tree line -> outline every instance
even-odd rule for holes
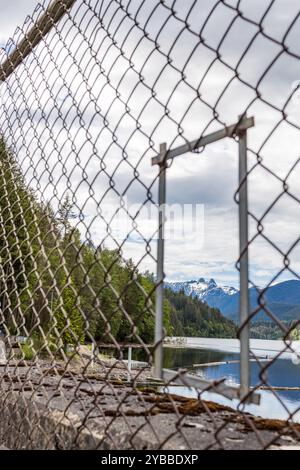
[[[206,337],[227,338],[235,338],[237,335],[237,328],[234,322],[225,318],[217,308],[210,307],[204,302],[194,297],[186,295],[183,290],[175,292],[168,288],[165,291],[166,297],[170,305],[171,324],[172,324],[174,336]]]
[[[80,231],[70,223],[75,216],[71,199],[67,194],[55,213],[50,203],[40,201],[28,186],[13,154],[7,147],[4,140],[0,139],[0,309],[2,329],[7,335],[23,335],[37,338],[50,347],[65,347],[69,344],[73,345],[94,339],[103,343],[126,342],[140,342],[149,343],[153,342],[154,326],[155,283],[152,274],[139,272],[132,260],[124,260],[120,250],[110,250],[102,246],[95,246],[90,240],[82,241]],[[168,335],[232,337],[236,333],[233,323],[225,319],[217,309],[212,309],[200,301],[186,296],[181,292],[177,294],[167,290],[164,305],[164,326]]]

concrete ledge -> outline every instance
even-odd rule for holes
[[[71,371],[45,363],[38,366],[22,364],[16,370],[14,366],[4,367],[2,375],[0,399],[0,444],[8,449],[49,450],[98,450],[161,449],[165,450],[178,449],[194,450],[215,449],[237,450],[241,449],[257,450],[271,446],[299,446],[300,424],[293,424],[282,421],[261,419],[212,402],[162,393],[156,387],[138,386],[138,382],[129,383],[118,376],[108,379],[106,370],[94,370],[84,374],[75,368]]]
[[[77,414],[69,412],[65,412],[55,409],[48,408],[44,405],[38,402],[32,401],[14,392],[8,392],[5,397],[0,398],[1,419],[0,422],[0,439],[1,445],[8,449],[45,450],[101,450],[126,449],[133,448],[128,444],[132,436],[127,432],[107,432],[105,422],[97,421],[97,430],[92,429],[84,424]],[[137,449],[149,448],[149,443],[142,439],[136,436],[134,440],[134,447]]]
[[[0,426],[0,439],[1,443],[11,449],[71,449],[75,448],[92,449],[99,445],[101,436],[92,435],[84,430],[80,430],[81,424],[78,417],[71,413],[65,413],[61,411],[48,409],[45,405],[37,402],[33,402],[17,393],[9,392],[0,398],[1,415]]]

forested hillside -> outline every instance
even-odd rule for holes
[[[147,343],[153,342],[154,320],[155,285],[152,275],[140,273],[131,260],[124,260],[120,251],[107,249],[103,246],[94,246],[91,241],[82,240],[80,232],[70,223],[75,216],[70,198],[67,194],[55,214],[50,204],[40,202],[26,184],[14,156],[6,147],[4,141],[0,140],[0,293],[2,330],[11,335],[24,335],[39,339],[54,348],[89,341],[92,337],[101,342],[136,342],[142,340]],[[235,337],[235,328],[233,323],[225,319],[217,309],[210,308],[204,303],[180,293],[176,294],[166,289],[166,297],[164,305],[164,324],[168,335],[209,336]]]
[[[153,310],[154,286],[150,278],[140,274],[131,260],[125,261],[117,250],[109,250],[102,246],[96,247],[90,242],[82,240],[79,230],[73,227],[69,221],[74,217],[71,201],[67,195],[55,215],[50,205],[41,203],[28,188],[13,156],[1,140],[0,145],[0,257],[1,280],[0,291],[2,329],[11,334],[38,336],[45,335],[51,343],[74,344],[94,337],[102,342],[122,341],[130,337],[133,342],[141,338],[146,342],[153,340],[154,322]],[[165,324],[167,331],[171,333],[168,305],[166,301],[165,316]]]
[[[196,298],[185,294],[183,290],[176,292],[166,287],[165,293],[171,307],[171,323],[174,329],[174,336],[189,336],[208,337],[231,338],[235,338],[237,333],[237,327],[232,321],[225,318],[218,309],[209,307],[207,304]]]

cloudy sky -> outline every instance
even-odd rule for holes
[[[244,111],[255,117],[255,126],[248,134],[250,237],[250,257],[251,279],[261,286],[271,282],[284,267],[284,256],[292,271],[285,270],[275,281],[295,277],[300,269],[299,228],[299,165],[294,166],[300,155],[300,95],[296,88],[300,78],[299,41],[300,25],[298,0],[206,0],[166,1],[162,4],[156,0],[85,1],[76,3],[71,12],[35,51],[1,87],[2,105],[0,121],[2,132],[15,152],[28,181],[42,199],[50,200],[55,209],[67,191],[73,197],[82,236],[114,248],[122,243],[124,257],[131,257],[144,269],[155,270],[155,248],[157,185],[157,167],[151,167],[151,157],[157,153],[161,141],[171,148],[235,122]],[[237,205],[233,199],[238,186],[238,145],[233,139],[227,139],[211,145],[198,154],[187,154],[174,160],[167,174],[167,200],[173,207],[171,239],[166,240],[166,274],[169,279],[187,279],[212,276],[219,282],[237,286],[238,279],[235,263],[238,257],[238,230]],[[0,0],[2,61],[8,51],[5,43],[39,3],[33,0],[6,2]],[[107,224],[111,216],[121,206],[118,217]],[[32,19],[27,21],[24,31],[32,25]],[[39,7],[34,18],[43,11]],[[18,31],[15,40],[23,34]]]
[[[0,40],[2,46],[6,43],[8,39],[14,35],[15,31],[18,26],[22,26],[27,16],[31,14],[39,3],[38,0],[15,0],[11,2],[7,2],[2,0],[0,2],[1,25]]]

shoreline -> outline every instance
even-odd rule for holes
[[[239,354],[240,348],[240,341],[237,339],[209,338],[189,337],[184,338],[182,337],[167,337],[164,343],[164,347],[176,348],[205,349],[230,353]],[[254,357],[267,359],[265,358],[291,359],[296,356],[294,351],[297,351],[300,356],[300,341],[285,342],[281,340],[272,340],[250,339],[250,351]]]

